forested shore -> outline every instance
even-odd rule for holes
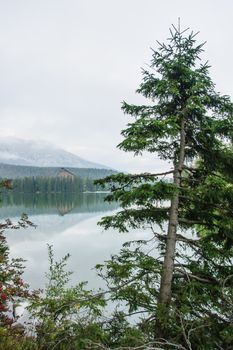
[[[99,185],[94,184],[94,179],[86,177],[82,178],[76,176],[72,178],[52,177],[33,177],[17,178],[11,181],[12,192],[17,193],[42,193],[46,194],[51,193],[49,194],[56,193],[77,193],[84,192],[88,191],[93,192],[102,190]]]

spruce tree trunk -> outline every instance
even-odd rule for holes
[[[161,278],[158,304],[167,315],[163,316],[168,316],[166,309],[168,310],[171,299],[171,290],[172,282],[174,267],[174,262],[176,247],[176,237],[178,222],[179,196],[178,190],[173,196],[171,203],[169,215],[168,229],[166,239],[166,248],[162,270],[162,274]],[[173,181],[177,188],[179,188],[181,184],[181,176],[184,164],[185,152],[185,119],[183,115],[181,122],[180,139],[180,146],[179,150],[178,159],[174,163],[174,168]]]

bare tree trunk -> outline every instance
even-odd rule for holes
[[[171,290],[172,282],[174,267],[174,262],[176,247],[176,237],[178,222],[179,195],[177,191],[172,198],[171,203],[169,215],[169,219],[167,235],[166,240],[166,248],[163,265],[160,285],[159,300],[158,302],[160,306],[165,306],[163,307],[168,308],[171,300]],[[181,175],[184,164],[185,152],[185,121],[184,116],[181,121],[180,140],[180,147],[178,156],[178,160],[175,165],[173,177],[173,181],[177,188],[179,188],[181,183]]]

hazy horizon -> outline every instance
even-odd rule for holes
[[[160,170],[168,167],[154,156],[146,154],[137,158],[116,148],[122,139],[120,133],[131,119],[121,111],[121,102],[125,100],[130,103],[139,104],[145,99],[134,93],[142,80],[141,69],[150,63],[152,46],[155,50],[158,46],[156,41],[165,42],[169,35],[169,27],[180,18],[182,28],[190,27],[194,32],[201,31],[197,38],[198,43],[207,41],[203,55],[203,61],[209,60],[211,77],[216,84],[216,90],[233,97],[233,87],[231,82],[233,49],[231,44],[232,38],[232,16],[233,4],[230,0],[216,1],[208,0],[204,1],[198,0],[192,3],[182,0],[160,2],[155,0],[121,0],[115,1],[101,0],[97,2],[89,0],[25,0],[21,1],[11,0],[6,1],[0,0],[0,20],[1,80],[0,84],[1,96],[1,125],[0,136],[8,136],[51,143],[90,161],[103,164],[112,168],[131,172]]]

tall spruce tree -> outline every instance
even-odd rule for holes
[[[153,153],[172,164],[171,170],[163,173],[117,174],[98,181],[103,185],[110,184],[111,192],[107,197],[108,202],[118,200],[122,208],[117,214],[103,218],[100,224],[107,229],[112,227],[126,233],[129,228],[151,228],[159,244],[155,247],[157,258],[152,254],[145,254],[138,248],[132,251],[124,248],[119,256],[113,256],[105,267],[105,278],[116,287],[113,298],[126,300],[132,310],[145,309],[154,315],[156,325],[153,332],[156,337],[171,337],[176,338],[177,330],[173,323],[174,332],[171,331],[172,314],[181,319],[181,331],[186,346],[192,339],[184,333],[184,323],[188,321],[190,329],[199,329],[197,339],[201,339],[200,332],[204,324],[197,323],[209,317],[212,323],[215,318],[217,323],[208,329],[210,333],[215,329],[219,339],[221,331],[232,323],[232,311],[225,312],[232,295],[229,289],[232,285],[232,262],[233,224],[231,217],[232,199],[232,160],[233,106],[228,96],[222,96],[215,91],[215,86],[209,75],[209,65],[201,63],[200,56],[203,50],[203,44],[196,44],[196,34],[178,29],[173,26],[167,43],[159,44],[159,48],[153,54],[150,69],[143,71],[143,80],[137,92],[143,95],[150,103],[138,106],[123,102],[122,110],[136,119],[121,132],[124,138],[118,148],[140,155],[145,151]],[[231,341],[227,332],[226,340],[218,342],[227,348]],[[195,237],[190,237],[191,231]]]

